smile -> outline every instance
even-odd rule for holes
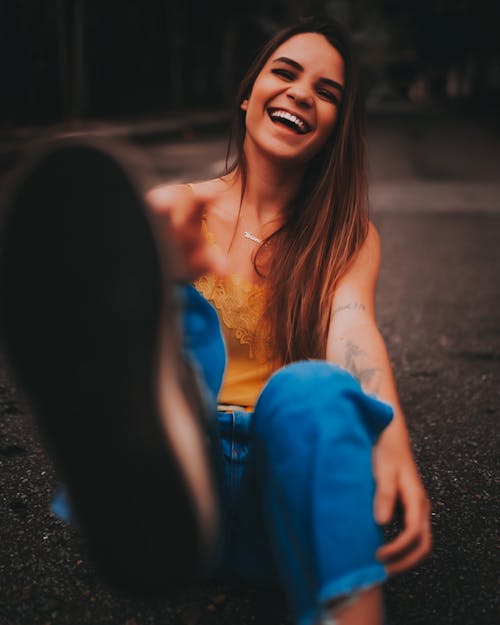
[[[280,123],[290,128],[299,134],[305,134],[310,132],[311,128],[307,122],[300,117],[283,109],[275,108],[271,108],[267,110],[270,119],[275,123]]]

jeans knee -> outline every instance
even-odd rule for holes
[[[313,360],[293,363],[278,370],[270,379],[262,391],[255,409],[255,417],[257,432],[262,431],[266,434],[283,432],[283,428],[302,430],[307,423],[314,423],[314,428],[331,427],[336,421],[341,429],[347,433],[354,428],[362,427],[373,442],[390,421],[393,413],[391,406],[371,396],[365,394],[358,381],[347,370],[326,361]]]
[[[355,392],[361,390],[358,381],[346,370],[325,361],[313,360],[309,361],[301,361],[286,365],[272,375],[261,393],[255,411],[275,415],[281,413],[286,406],[297,405],[304,407],[308,405],[318,406],[324,402],[331,402],[334,397],[350,389]]]

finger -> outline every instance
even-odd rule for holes
[[[201,230],[201,226],[203,215],[206,209],[208,198],[204,196],[195,195],[192,189],[187,188],[177,195],[174,200],[167,204],[161,202],[157,200],[153,206],[156,208],[160,215],[168,215],[174,231],[176,235],[181,234],[186,230],[196,229]]]
[[[392,575],[405,571],[414,566],[423,558],[429,554],[432,544],[432,537],[430,529],[431,528],[422,530],[421,539],[414,549],[410,551],[403,557],[393,562],[388,563],[384,566],[387,572]]]
[[[198,197],[188,205],[186,207],[183,217],[186,222],[198,228],[201,228],[201,224],[206,207],[206,199]]]
[[[403,498],[404,512],[404,518],[405,524],[401,533],[393,540],[380,548],[377,552],[377,557],[383,560],[385,560],[393,557],[402,551],[409,548],[411,544],[417,540],[421,530],[424,526],[425,520],[425,516],[422,512],[421,507],[421,497],[416,498],[402,494]]]
[[[392,541],[382,546],[377,552],[377,558],[381,560],[387,560],[395,557],[400,553],[409,549],[413,543],[417,542],[422,531],[428,524],[428,514],[429,506],[427,500],[420,497],[416,497],[406,493],[403,497],[403,502],[405,509],[405,526],[402,532]]]
[[[183,210],[177,212],[180,219],[184,220],[184,225],[188,225],[197,230],[201,231],[203,219],[206,213],[208,204],[214,199],[207,193],[203,193],[198,190],[191,197],[189,202],[184,203]]]
[[[380,475],[377,479],[377,486],[374,501],[374,516],[377,523],[381,524],[385,524],[389,523],[393,515],[397,493],[396,482],[394,478],[390,479],[386,476]]]

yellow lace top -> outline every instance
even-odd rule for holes
[[[250,283],[236,275],[231,275],[223,279],[208,273],[196,280],[194,286],[217,310],[226,344],[227,358],[226,370],[219,398],[221,404],[244,406],[250,409],[254,406],[261,389],[269,377],[280,366],[270,351],[269,329],[263,317],[265,298],[265,286]],[[214,243],[212,235],[204,227],[210,243]]]

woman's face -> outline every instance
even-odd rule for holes
[[[249,97],[242,102],[241,107],[246,113],[246,124],[245,147],[251,145],[273,158],[291,160],[300,163],[306,163],[319,152],[334,129],[343,92],[344,76],[344,63],[341,55],[322,34],[315,33],[303,33],[291,37],[274,51],[258,75]]]

